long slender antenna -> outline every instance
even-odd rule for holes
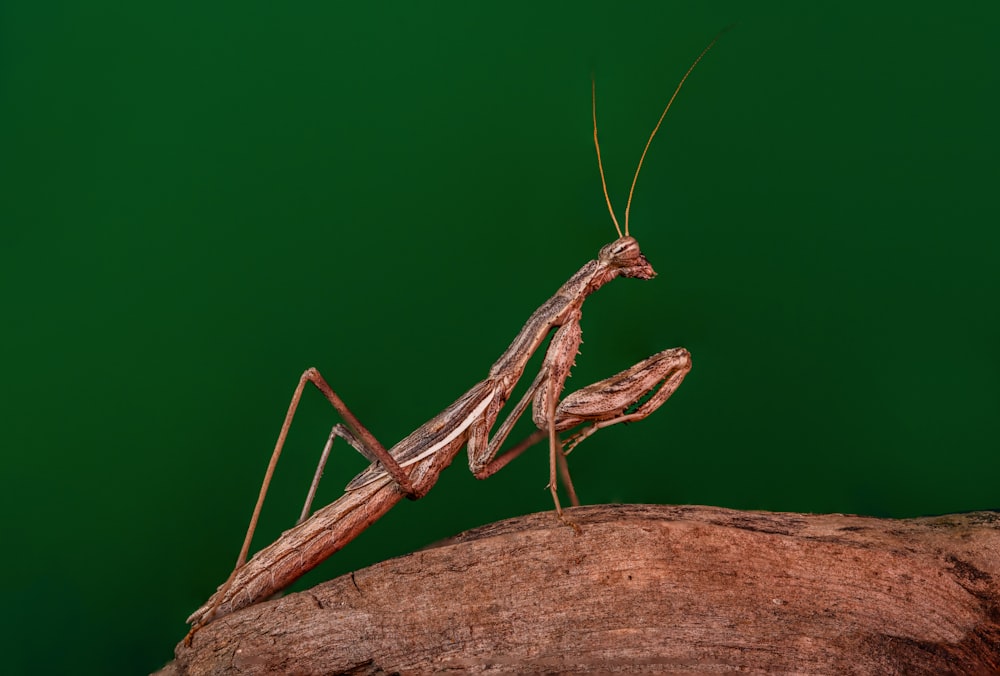
[[[596,83],[594,75],[592,73],[592,113],[594,128],[594,140],[604,196],[605,196],[609,211],[619,237],[622,238],[622,231],[615,214],[612,205],[608,192],[604,173],[598,138],[598,133],[596,113]],[[626,221],[626,235],[627,233],[627,219]]]
[[[719,39],[731,26],[719,32],[694,61],[681,79],[674,91],[649,137],[639,160],[630,189],[625,212],[625,235],[629,235],[629,212],[635,186],[647,152],[660,126],[687,78],[709,50],[714,46]],[[595,143],[596,141],[596,116],[595,118]],[[604,180],[602,171],[602,182]]]

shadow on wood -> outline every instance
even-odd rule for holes
[[[481,527],[432,548],[381,563],[300,592],[225,616],[198,631],[190,648],[180,645],[162,674],[245,673],[419,673],[447,670],[466,673],[533,672],[560,673],[754,671],[830,673],[993,673],[1000,670],[1000,512],[981,512],[903,520],[851,516],[753,512],[690,506],[613,505],[566,510],[583,531],[580,536],[546,512]]]

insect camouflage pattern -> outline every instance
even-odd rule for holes
[[[615,375],[560,398],[581,341],[581,307],[589,295],[617,277],[651,279],[656,274],[628,229],[628,216],[635,185],[647,151],[666,114],[690,73],[717,41],[718,35],[698,56],[678,84],[645,145],[630,188],[623,233],[608,197],[597,133],[596,94],[592,89],[595,146],[604,194],[619,238],[601,248],[597,258],[588,262],[534,312],[486,376],[453,403],[387,451],[357,419],[316,369],[308,369],[301,377],[282,425],[235,569],[214,595],[187,619],[194,626],[185,639],[189,643],[196,631],[212,620],[272,596],[344,546],[405,497],[418,498],[426,494],[463,446],[467,446],[470,470],[478,478],[488,478],[533,444],[548,437],[550,450],[549,486],[559,518],[574,526],[563,514],[556,489],[560,477],[574,506],[578,503],[569,475],[565,456],[580,442],[598,430],[616,424],[644,419],[664,403],[676,390],[691,367],[690,355],[683,347],[664,350]],[[320,390],[345,421],[332,428],[298,524],[250,559],[246,559],[267,489],[303,390],[308,382]],[[342,498],[310,514],[313,497],[333,442],[340,436],[372,463],[349,483]],[[539,372],[491,438],[490,433],[531,357],[551,334]],[[537,431],[501,454],[501,447],[530,403]],[[563,443],[558,433],[584,426]]]

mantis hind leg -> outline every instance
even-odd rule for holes
[[[216,595],[217,601],[190,630],[183,641],[189,646],[194,633],[214,618],[218,605],[232,584],[238,572],[246,562],[253,536],[257,526],[262,508],[276,465],[284,446],[293,419],[306,384],[310,382],[320,390],[348,425],[335,425],[328,439],[312,482],[299,523],[307,518],[318,484],[323,472],[334,437],[341,436],[365,457],[382,463],[406,495],[416,495],[407,474],[378,441],[360,422],[329,385],[316,368],[309,368],[301,376],[293,394],[266,471],[244,540],[235,567]]]

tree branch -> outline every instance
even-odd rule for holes
[[[430,671],[583,673],[632,672],[772,671],[826,673],[992,673],[1000,670],[1000,512],[982,512],[903,520],[850,516],[752,512],[693,506],[616,505],[573,508],[566,514],[583,529],[579,536],[549,513],[532,514],[469,531],[449,541],[223,617],[197,632],[191,648],[179,645],[162,674],[245,673],[421,673]]]

